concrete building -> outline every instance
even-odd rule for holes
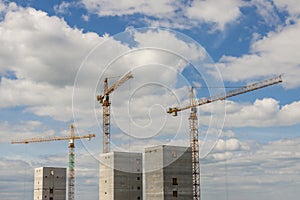
[[[101,154],[100,158],[99,189],[99,196],[100,200],[140,200],[143,198],[142,187],[142,153],[117,152],[108,152],[110,153]]]
[[[39,168],[35,168],[34,177],[34,200],[66,200],[66,168],[46,167],[41,167]]]
[[[179,199],[184,200],[189,199],[193,199],[193,195],[192,164],[192,158],[191,149],[186,147],[170,146],[163,145],[161,146],[151,147],[145,149],[145,161],[144,165],[145,169],[145,194],[146,200],[170,200]]]

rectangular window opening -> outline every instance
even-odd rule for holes
[[[173,191],[173,197],[178,197],[178,192],[177,191]]]
[[[172,184],[174,185],[178,185],[177,178],[172,178]]]

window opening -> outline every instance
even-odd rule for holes
[[[172,184],[174,185],[178,185],[178,183],[177,178],[172,178]]]
[[[173,197],[178,197],[178,192],[177,191],[173,191]]]

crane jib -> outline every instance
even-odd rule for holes
[[[166,112],[170,114],[173,113],[173,116],[177,116],[177,112],[188,109],[194,107],[199,106],[217,101],[222,100],[245,93],[249,92],[266,87],[277,84],[283,82],[281,75],[276,77],[265,80],[252,84],[233,90],[231,90],[227,92],[212,96],[208,98],[203,98],[195,101],[195,103],[191,105],[192,104],[182,107],[169,108]]]

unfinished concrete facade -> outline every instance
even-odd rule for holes
[[[101,154],[100,158],[99,189],[99,198],[102,200],[139,200],[143,199],[142,186],[142,153],[117,152],[111,152],[107,153]]]
[[[192,168],[192,158],[191,149],[186,147],[170,146],[163,145],[161,146],[151,147],[145,149],[145,194],[146,200],[166,200],[183,199],[181,200],[189,199],[193,199],[193,191]]]
[[[39,168],[35,168],[34,177],[34,200],[66,200],[66,168],[46,167],[41,167]]]

